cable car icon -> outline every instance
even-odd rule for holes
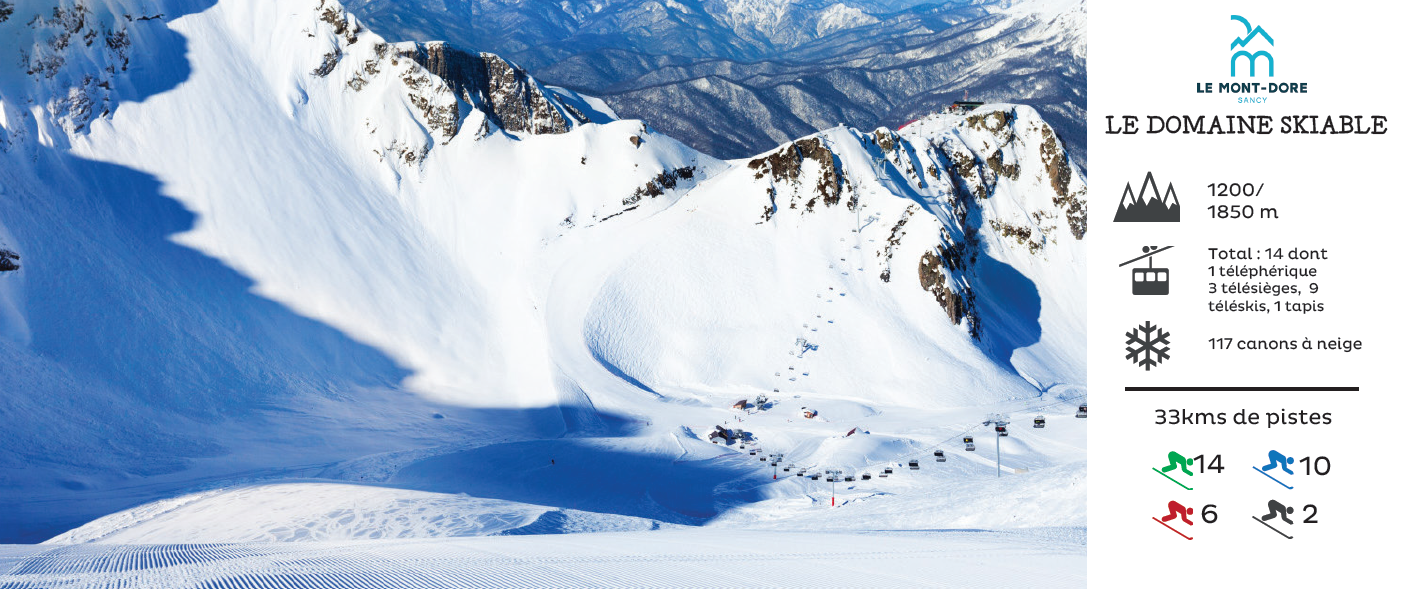
[[[1142,251],[1144,255],[1122,263],[1118,266],[1123,267],[1141,260],[1148,260],[1148,266],[1142,268],[1138,267],[1132,269],[1132,295],[1169,295],[1170,279],[1168,268],[1155,268],[1153,257],[1158,253],[1172,248],[1173,246],[1158,247],[1154,246],[1143,246]]]

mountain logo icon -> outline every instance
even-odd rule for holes
[[[1126,185],[1114,219],[1115,222],[1180,222],[1181,209],[1179,201],[1172,183],[1168,184],[1165,192],[1161,195],[1152,172],[1148,172],[1137,196],[1130,183]]]

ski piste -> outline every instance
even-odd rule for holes
[[[1193,540],[1194,538],[1185,535],[1161,520],[1152,516],[1152,519],[1167,528],[1183,537],[1187,540]]]
[[[1293,539],[1293,536],[1290,536],[1282,532],[1256,516],[1252,516],[1252,518],[1270,529],[1288,539]]]
[[[1193,490],[1193,489],[1176,480],[1165,473],[1156,468],[1152,467],[1152,471],[1153,470],[1187,490]]]
[[[1295,487],[1289,486],[1262,470],[1255,466],[1254,465],[1253,469],[1263,475],[1286,488],[1291,490]]]

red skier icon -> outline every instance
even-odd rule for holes
[[[1151,518],[1188,540],[1193,540],[1193,538],[1184,534],[1167,523],[1176,519],[1180,519],[1186,524],[1191,526],[1195,524],[1187,517],[1194,514],[1194,509],[1185,506],[1176,501],[1169,501],[1168,506],[1169,513],[1162,518]]]

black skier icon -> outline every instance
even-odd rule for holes
[[[1267,472],[1279,468],[1287,474],[1296,474],[1287,466],[1294,463],[1295,459],[1287,456],[1276,450],[1270,450],[1268,454],[1269,463],[1260,469],[1255,466],[1254,470],[1283,486],[1288,489],[1293,489],[1294,487],[1287,485]]]
[[[1169,268],[1155,268],[1153,256],[1158,253],[1172,248],[1173,246],[1160,247],[1156,246],[1145,246],[1141,249],[1144,255],[1122,263],[1118,266],[1122,267],[1141,260],[1148,260],[1148,267],[1139,267],[1132,269],[1132,295],[1168,295],[1170,284]]]
[[[1279,530],[1267,522],[1270,520],[1281,518],[1287,525],[1293,525],[1294,521],[1287,517],[1287,516],[1295,512],[1294,508],[1285,506],[1280,502],[1276,500],[1270,500],[1267,505],[1269,513],[1261,517],[1253,516],[1255,520],[1283,536],[1288,539],[1293,539],[1293,537]]]
[[[1193,526],[1194,522],[1187,517],[1194,513],[1194,509],[1185,506],[1175,501],[1170,501],[1167,507],[1170,513],[1162,518],[1151,518],[1188,540],[1193,540],[1193,538],[1184,534],[1167,523],[1176,519],[1179,519],[1189,526]]]

